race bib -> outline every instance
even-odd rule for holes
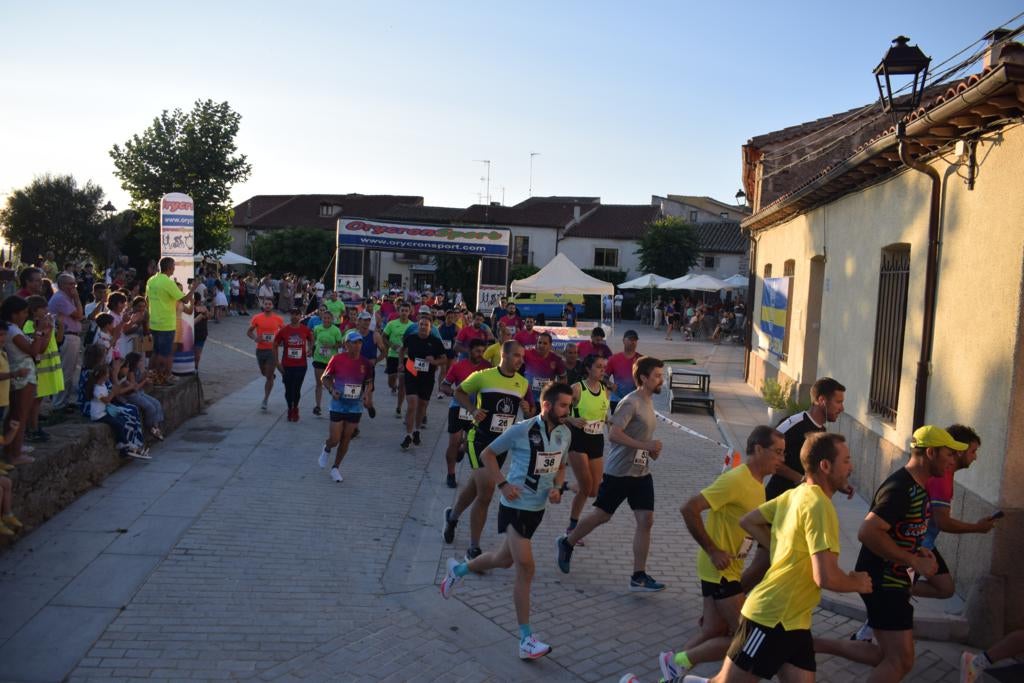
[[[532,389],[537,392],[541,391],[544,386],[550,381],[548,378],[534,377],[532,380]]]
[[[319,346],[316,351],[316,355],[323,357],[331,355],[328,348],[323,346]]]
[[[452,341],[447,339],[443,339],[445,340],[442,340],[442,345],[445,350],[451,350],[452,346]]]
[[[263,342],[269,343],[273,342],[275,334],[271,333],[261,333],[260,338]]]
[[[584,425],[583,429],[584,433],[591,435],[603,434],[604,422],[601,420],[596,420],[594,421],[587,421]]]
[[[362,391],[362,384],[344,384],[342,390],[342,398],[347,399],[357,399],[361,397]]]
[[[538,477],[544,475],[548,475],[557,472],[560,466],[562,455],[562,451],[552,451],[548,452],[538,452],[532,474]]]
[[[641,449],[637,449],[635,453],[633,463],[635,466],[646,467],[648,463],[649,455],[649,451]]]
[[[414,366],[415,370],[419,372],[423,372],[428,371],[429,367],[429,363],[424,359],[414,359]]]
[[[490,431],[496,433],[502,433],[512,426],[515,416],[507,414],[494,414],[491,421]]]
[[[302,349],[293,347],[287,349],[287,358],[297,360],[303,358]]]
[[[746,537],[741,544],[740,548],[737,552],[736,557],[741,559],[747,557],[747,556],[752,548],[754,543],[753,539],[750,537]]]
[[[458,420],[473,422],[473,412],[466,409],[460,406],[458,413]]]

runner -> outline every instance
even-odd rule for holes
[[[573,390],[573,417],[567,420],[572,437],[569,459],[577,484],[577,490],[571,505],[569,525],[566,531],[566,536],[576,528],[587,499],[598,495],[598,489],[603,477],[604,434],[609,412],[609,399],[607,389],[603,383],[607,360],[592,354],[583,363],[588,374],[586,378],[571,385]]]
[[[525,350],[528,352],[532,350],[536,347],[539,333],[534,330],[535,320],[532,316],[525,318],[525,327],[514,334],[513,338],[523,344]]]
[[[722,474],[709,486],[683,504],[680,510],[688,530],[700,547],[697,554],[697,574],[701,584],[703,599],[701,631],[692,636],[680,652],[666,651],[659,655],[659,666],[665,679],[677,678],[699,663],[723,660],[733,635],[737,633],[744,596],[740,581],[745,559],[753,544],[740,525],[740,519],[765,502],[763,480],[784,460],[785,442],[782,434],[771,426],[756,426],[747,438],[745,463]],[[706,525],[700,515],[708,511]]]
[[[463,453],[465,435],[472,427],[472,412],[461,407],[453,397],[448,414],[448,429],[449,439],[446,455],[447,476],[446,483],[449,488],[457,488],[455,468]],[[482,353],[487,343],[481,339],[474,339],[469,342],[469,358],[455,362],[449,369],[440,386],[445,395],[452,396],[455,388],[470,375],[479,370],[490,368],[490,364],[482,360]],[[470,397],[474,402],[476,397]]]
[[[801,451],[802,465],[808,476],[805,483],[765,503],[742,518],[739,525],[762,546],[771,548],[771,566],[764,578],[747,597],[741,610],[742,618],[720,672],[711,679],[717,683],[744,683],[778,675],[781,681],[813,681],[816,669],[815,646],[810,630],[813,612],[819,603],[822,589],[838,592],[871,592],[871,578],[863,571],[844,573],[838,566],[840,543],[838,518],[830,496],[846,487],[853,468],[845,438],[839,434],[817,433],[808,437]],[[691,675],[684,678],[687,683],[704,683],[707,679]]]
[[[483,356],[492,366],[499,365],[503,352],[504,346],[507,342],[512,340],[513,329],[503,325],[499,325],[497,331],[499,336],[498,340],[493,343],[485,349]]]
[[[566,372],[565,364],[561,358],[551,350],[552,344],[552,336],[547,333],[542,333],[536,336],[535,348],[525,350],[524,357],[523,372],[529,384],[535,409],[539,410],[540,402],[540,393],[543,387],[552,381],[564,381]]]
[[[426,411],[434,388],[436,367],[446,363],[446,358],[441,340],[432,334],[432,325],[430,315],[421,315],[415,331],[406,334],[400,353],[400,359],[404,361],[404,381],[408,404],[406,419],[406,434],[401,444],[402,450],[408,450],[410,445],[421,445],[420,428],[425,421]]]
[[[290,323],[279,330],[275,336],[273,344],[273,353],[277,367],[282,376],[288,410],[288,422],[299,422],[299,402],[301,395],[301,389],[307,370],[307,358],[312,353],[313,335],[309,328],[301,323],[301,310],[293,307],[290,311]]]
[[[530,590],[535,567],[531,539],[542,520],[547,503],[559,503],[565,476],[565,457],[572,436],[563,423],[570,410],[572,389],[564,383],[551,383],[544,388],[540,415],[511,427],[491,442],[481,453],[488,479],[501,493],[498,515],[498,533],[506,535],[499,549],[462,562],[449,557],[447,574],[441,585],[441,595],[447,599],[452,595],[459,581],[470,571],[481,572],[489,569],[515,567],[513,598],[519,629],[519,658],[533,661],[550,653],[553,648],[535,637],[530,626]],[[507,480],[502,478],[500,461],[510,452],[511,456]]]
[[[477,312],[472,316],[473,323],[462,328],[456,336],[456,350],[460,353],[460,358],[464,358],[468,354],[469,348],[469,342],[473,339],[481,339],[488,343],[494,340],[493,334],[490,327],[485,324],[485,317],[481,312]]]
[[[582,362],[579,358],[578,347],[577,343],[567,343],[563,350],[563,356],[567,371],[567,382],[571,385],[578,383],[587,377],[588,373]]]
[[[836,655],[875,667],[868,681],[900,681],[911,671],[914,661],[912,590],[916,576],[933,577],[938,568],[935,556],[922,545],[931,515],[926,487],[929,477],[939,477],[956,464],[954,451],[965,451],[969,444],[957,441],[944,429],[931,425],[918,428],[913,434],[908,464],[890,475],[875,493],[869,513],[861,525],[858,536],[862,543],[855,569],[870,574],[873,591],[861,596],[866,606],[868,623],[878,644],[860,640],[815,639],[816,651]]]
[[[441,377],[446,376],[447,372],[452,366],[456,355],[455,342],[458,331],[455,321],[455,312],[452,310],[446,310],[443,315],[443,323],[435,327],[442,341],[445,353],[445,363],[441,370]],[[439,393],[438,398],[444,398],[445,394]]]
[[[605,331],[600,327],[596,327],[592,330],[589,342],[586,340],[578,343],[578,349],[579,357],[585,359],[588,355],[595,354],[607,359],[613,355],[612,351],[605,342]]]
[[[312,365],[318,379],[315,388],[315,406],[312,413],[319,417],[322,413],[321,409],[323,386],[319,380],[329,361],[341,349],[343,336],[339,328],[333,324],[333,316],[327,309],[322,309],[321,322],[312,328],[314,343]]]
[[[318,457],[318,463],[321,469],[326,467],[331,451],[336,445],[337,451],[330,475],[335,482],[341,483],[343,478],[340,472],[340,465],[347,452],[350,441],[357,428],[364,406],[372,416],[374,410],[372,397],[374,372],[372,363],[361,355],[362,338],[357,331],[348,331],[344,337],[344,352],[334,355],[329,362],[320,380],[331,396],[329,436]]]
[[[335,320],[340,323],[345,320],[344,315],[346,311],[346,306],[344,302],[340,300],[339,296],[337,291],[332,289],[326,293],[326,298],[322,303],[332,314]]]
[[[646,355],[637,362],[634,369],[634,379],[638,388],[623,399],[611,420],[610,439],[612,445],[601,484],[593,508],[572,532],[557,539],[559,569],[564,573],[569,573],[573,547],[594,529],[610,520],[621,503],[627,500],[635,515],[636,523],[633,546],[634,571],[630,579],[630,591],[659,592],[666,587],[645,572],[654,516],[654,485],[649,466],[651,459],[657,459],[661,455],[662,441],[652,439],[656,423],[653,395],[660,393],[663,382],[663,361]]]
[[[473,373],[456,388],[454,396],[460,406],[473,414],[473,425],[467,437],[467,452],[470,466],[473,471],[470,479],[459,493],[453,507],[444,509],[443,536],[447,544],[452,542],[460,515],[472,504],[470,516],[470,544],[466,557],[471,560],[481,554],[479,544],[493,492],[493,483],[479,456],[490,443],[513,424],[520,407],[524,413],[530,408],[525,399],[529,393],[527,381],[518,371],[523,362],[523,346],[514,340],[506,342],[502,349],[500,366]],[[504,456],[498,456],[499,467],[504,461]]]
[[[283,319],[273,312],[273,302],[268,300],[261,301],[262,312],[254,315],[251,319],[247,332],[247,336],[256,342],[256,359],[262,375],[265,377],[264,398],[261,404],[261,410],[266,411],[269,397],[273,387],[275,376],[274,340],[277,333],[284,325]]]
[[[638,333],[633,330],[627,330],[623,337],[623,351],[613,354],[609,359],[606,373],[609,386],[612,391],[610,399],[611,403],[611,412],[614,413],[616,406],[625,396],[636,388],[633,382],[632,375],[633,366],[640,355],[637,351]]]
[[[497,323],[498,326],[503,326],[512,328],[513,334],[524,327],[523,319],[518,315],[515,303],[509,302],[506,307],[505,314],[498,318]]]
[[[386,373],[388,380],[388,385],[393,394],[397,394],[395,417],[400,419],[402,403],[405,399],[405,390],[403,381],[404,373],[400,372],[399,363],[399,353],[403,344],[405,334],[417,324],[409,319],[411,308],[406,304],[401,304],[398,309],[398,318],[388,321],[380,334],[387,345],[381,349],[387,352]]]

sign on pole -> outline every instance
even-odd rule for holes
[[[175,260],[175,270],[172,278],[187,292],[189,286],[187,281],[195,275],[194,230],[194,204],[192,198],[183,193],[170,193],[163,196],[160,203],[160,224],[161,258],[170,257]],[[177,326],[175,334],[175,350],[172,369],[173,374],[191,374],[195,372],[194,357],[194,333],[193,316],[179,311]]]

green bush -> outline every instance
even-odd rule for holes
[[[761,395],[768,406],[775,409],[782,410],[786,409],[792,400],[792,395],[794,384],[792,381],[786,381],[780,384],[776,379],[766,378],[763,382],[761,389]]]

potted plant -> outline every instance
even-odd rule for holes
[[[770,424],[775,425],[789,414],[789,409],[796,406],[791,397],[793,392],[794,382],[790,381],[785,381],[781,383],[775,379],[767,378],[762,382],[761,395],[768,406]]]

